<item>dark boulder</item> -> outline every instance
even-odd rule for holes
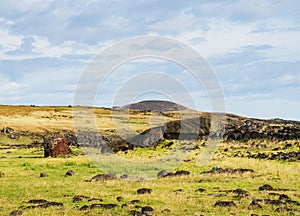
[[[217,207],[237,207],[235,203],[232,201],[217,201],[214,206]]]
[[[70,177],[75,175],[73,174],[75,174],[73,170],[68,170],[65,175],[65,177],[69,177],[68,176]]]
[[[154,210],[151,206],[144,206],[143,208],[142,206],[141,213],[146,216],[151,216],[153,214]]]
[[[8,215],[10,216],[14,216],[23,215],[23,212],[20,210],[14,210]]]
[[[47,177],[50,176],[46,173],[40,173],[40,177],[43,178],[43,177]]]
[[[152,189],[148,188],[142,188],[137,190],[137,194],[151,194],[152,193]]]
[[[274,190],[274,189],[271,185],[267,184],[265,184],[259,187],[259,191],[270,190]]]
[[[113,174],[98,174],[94,176],[93,176],[91,180],[89,181],[99,181],[114,180],[118,178]]]

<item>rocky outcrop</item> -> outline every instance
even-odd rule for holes
[[[291,140],[300,138],[300,122],[294,121],[290,121],[278,119],[264,120],[258,119],[240,118],[237,117],[233,118],[228,118],[226,124],[224,138],[225,141],[246,141],[252,139],[258,139],[279,140]]]

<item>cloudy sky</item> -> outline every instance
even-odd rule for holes
[[[121,40],[144,35],[156,35],[174,38],[191,46],[204,56],[215,72],[223,89],[227,112],[253,117],[266,118],[276,117],[300,120],[300,13],[300,4],[298,0],[274,1],[259,0],[255,1],[231,0],[218,1],[212,0],[187,1],[177,0],[78,1],[0,1],[0,104],[73,105],[74,92],[81,75],[93,58],[103,50]],[[101,106],[112,106],[111,99],[116,91],[126,82],[134,81],[139,73],[160,72],[166,75],[171,74],[185,86],[194,99],[198,109],[210,111],[209,101],[205,96],[203,87],[197,87],[185,69],[169,61],[145,59],[128,62],[115,69],[114,73],[107,80],[105,87],[98,95],[95,104]],[[147,92],[136,96],[135,100],[144,99],[161,99],[161,95]],[[158,84],[144,76],[130,86],[152,82]],[[122,95],[123,103],[134,100]],[[168,82],[160,79],[162,85],[168,86]],[[172,85],[175,94],[179,94],[178,89]]]

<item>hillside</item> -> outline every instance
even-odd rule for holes
[[[135,103],[129,104],[122,106],[123,109],[137,110],[144,111],[153,111],[157,112],[162,111],[160,112],[171,111],[178,111],[188,109],[188,108],[179,104],[172,102],[168,101],[154,100],[145,100],[147,101],[143,101]]]

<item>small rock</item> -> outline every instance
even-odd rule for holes
[[[279,200],[268,199],[264,199],[264,201],[266,204],[275,205],[280,205],[285,203]]]
[[[173,192],[177,193],[178,192],[183,192],[183,189],[175,189],[177,190],[173,190]]]
[[[128,203],[133,204],[140,203],[140,200],[132,200]]]
[[[259,191],[268,190],[273,190],[274,189],[271,185],[267,184],[263,184],[265,185],[259,187]]]
[[[160,170],[162,171],[158,172],[157,177],[160,178],[165,176],[169,173],[165,170]]]
[[[47,177],[50,176],[46,173],[40,173],[40,177]]]
[[[291,200],[290,197],[285,194],[280,194],[279,196],[279,200]]]
[[[194,191],[196,192],[205,192],[206,190],[207,189],[199,188]]]
[[[93,176],[91,180],[92,181],[101,181],[110,180],[114,180],[118,178],[114,175],[112,174],[98,174],[94,176]]]
[[[258,208],[260,208],[261,210],[262,207],[258,202],[257,200],[252,200],[250,204],[249,203],[249,207]]]
[[[235,203],[232,201],[217,201],[214,206],[217,207],[217,206],[222,207],[237,207]]]
[[[144,215],[140,212],[136,210],[130,210],[129,213],[129,215],[134,216],[141,216]]]
[[[227,194],[223,194],[215,193],[213,194],[208,194],[208,196],[219,197],[227,196]]]
[[[91,198],[87,200],[89,201],[88,202],[96,201],[103,202],[103,199],[99,198]]]
[[[3,177],[4,175],[4,173],[0,173],[0,177]]]
[[[152,190],[153,189],[147,188],[142,188],[137,190],[137,194],[151,194]]]
[[[112,203],[108,204],[92,204],[90,207],[91,209],[96,208],[111,209],[113,209],[117,207],[117,205],[115,204],[110,204]]]
[[[171,210],[167,208],[165,209],[164,209],[160,212],[163,214],[167,214],[171,212]]]
[[[74,204],[76,202],[80,202],[84,200],[84,199],[88,199],[90,197],[80,195],[78,196],[74,196],[73,199]]]
[[[245,190],[238,188],[234,190],[233,189],[232,193],[237,194],[237,197],[244,196],[248,194],[249,193]]]
[[[151,216],[153,213],[154,209],[150,206],[144,206],[143,208],[142,206],[141,213],[147,216]]]
[[[16,210],[12,211],[9,215],[9,216],[13,216],[22,215],[23,213],[23,212],[19,210]]]
[[[120,202],[124,200],[124,198],[120,196],[119,196],[116,198],[118,202]]]
[[[33,204],[41,204],[49,202],[48,201],[44,199],[31,199],[33,200],[29,200],[28,203]]]
[[[74,176],[74,171],[72,170],[68,170],[65,175],[65,177],[72,176]]]
[[[186,175],[190,175],[190,172],[185,170],[178,170],[180,171],[176,171],[175,176],[181,176]]]
[[[130,176],[126,174],[123,174],[119,177],[122,179],[128,179],[129,177]]]
[[[44,203],[37,205],[28,206],[23,209],[28,209],[43,208],[47,208],[53,206],[63,206],[63,203],[57,202],[48,202]]]
[[[85,205],[80,208],[78,209],[82,211],[89,209],[90,207],[87,205]]]

